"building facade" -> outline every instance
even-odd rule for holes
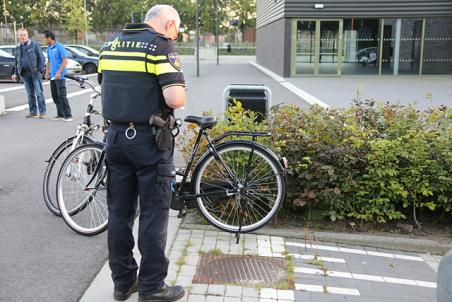
[[[345,75],[452,75],[452,0],[326,0],[322,1],[296,0],[257,0],[257,20],[256,55],[257,63],[282,76]]]

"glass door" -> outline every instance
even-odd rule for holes
[[[341,44],[340,33],[342,32],[340,29],[340,21],[336,20],[328,21],[320,20],[319,33],[319,47],[318,74],[323,75],[335,75],[339,74],[339,61],[340,55],[339,53],[341,49],[340,42]]]
[[[294,43],[292,61],[292,74],[297,75],[336,75],[340,74],[340,59],[342,52],[342,20],[297,20],[293,25],[294,34],[293,39]]]
[[[296,21],[296,47],[295,49],[296,53],[294,58],[295,60],[295,64],[294,73],[301,75],[311,75],[315,74],[315,68],[317,48],[316,39],[316,21],[306,20]]]

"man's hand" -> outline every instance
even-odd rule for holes
[[[17,81],[18,77],[18,76],[14,74],[13,76],[12,74],[12,79],[13,81]]]
[[[50,79],[49,73],[46,72],[45,75],[45,79],[48,80]]]
[[[55,75],[55,79],[58,80],[61,78],[61,72],[57,72]]]

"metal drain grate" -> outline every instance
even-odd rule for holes
[[[214,255],[207,253],[202,256],[198,265],[197,270],[192,282],[195,283],[222,284],[230,284],[251,285],[262,284],[269,287],[287,277],[286,267],[284,258],[277,258],[253,256],[235,255]]]

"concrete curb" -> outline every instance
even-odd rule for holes
[[[79,302],[105,302],[112,301],[113,285],[111,278],[111,272],[107,261],[93,280],[85,292],[80,299]],[[170,252],[177,235],[181,221],[177,217],[177,212],[171,210],[169,219],[168,228],[167,245],[164,253],[168,256]],[[134,235],[136,241],[138,237],[138,218],[137,218],[134,225]],[[139,264],[140,255],[136,243],[133,253]],[[135,292],[130,300],[134,299],[136,302],[139,296]]]
[[[0,115],[5,114],[6,114],[5,104],[5,100],[3,95],[0,95]]]
[[[366,234],[359,234],[341,233],[318,231],[307,232],[300,229],[290,229],[265,227],[253,233],[261,235],[266,235],[308,240],[330,242],[344,244],[348,244],[402,251],[420,253],[428,253],[442,256],[452,249],[452,244],[446,244],[432,240],[424,239],[407,238],[398,236],[386,236]],[[216,228],[210,225],[197,224],[190,221],[191,217],[187,216],[179,227],[184,229],[217,230]]]

